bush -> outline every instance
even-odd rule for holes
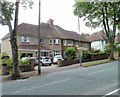
[[[27,59],[23,61],[21,60],[20,59],[19,65],[22,66],[29,65],[29,61],[31,60]]]
[[[73,47],[68,47],[65,51],[65,56],[67,60],[72,60],[76,59],[76,49]]]
[[[0,62],[1,62],[3,66],[12,66],[12,58],[9,57],[8,54],[7,55],[4,51],[0,56]]]
[[[99,50],[94,50],[90,53],[97,53],[98,54],[102,52]]]
[[[83,61],[85,59],[90,59],[91,57],[91,55],[89,51],[87,50],[83,50],[82,53],[82,57]]]

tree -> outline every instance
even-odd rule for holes
[[[0,0],[0,5],[2,6],[2,10],[0,10],[0,18],[2,18],[0,22],[1,23],[4,25],[7,25],[9,27],[10,37],[10,41],[12,52],[12,56],[13,72],[13,76],[12,74],[13,79],[16,79],[20,77],[19,67],[18,64],[19,64],[18,57],[18,52],[17,41],[16,37],[17,33],[18,20],[19,6],[20,0],[16,0],[16,1],[15,3],[11,2],[9,2],[6,0]],[[33,2],[30,0],[22,0],[22,2],[21,2],[26,9],[26,4],[29,4],[30,8],[32,6]],[[13,20],[13,16],[15,10],[14,25],[14,29],[12,26],[11,21]]]
[[[112,60],[114,60],[114,44],[116,32],[116,30],[120,25],[120,1],[118,2],[76,2],[75,6],[73,7],[75,7],[74,12],[75,15],[79,15],[80,19],[82,16],[86,22],[86,26],[94,28],[102,26],[104,27],[104,31],[105,31],[107,37],[107,41],[110,45],[111,51],[109,59]]]

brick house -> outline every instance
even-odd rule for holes
[[[49,19],[47,23],[41,23],[40,27],[40,31],[41,51],[41,56],[49,56],[49,54],[51,51],[53,55],[64,55],[64,51],[66,47],[71,47],[71,46],[76,48],[80,46],[80,47],[84,47],[89,49],[90,51],[91,47],[91,42],[89,41],[84,37],[73,31],[69,31],[62,28],[57,25],[54,25],[52,19]],[[36,57],[38,52],[38,27],[39,26],[30,24],[23,23],[18,26],[17,38],[17,42],[18,48],[19,53],[22,53],[22,56],[26,56],[24,55],[27,54],[33,57]],[[9,40],[10,39],[10,35],[9,33],[2,38],[1,51],[6,53],[11,56],[11,48]]]

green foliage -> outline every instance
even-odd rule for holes
[[[114,46],[113,46],[116,33],[116,29],[120,27],[120,1],[116,2],[94,2],[96,0],[94,0],[91,2],[76,2],[75,6],[74,4],[75,9],[74,10],[74,14],[79,16],[81,19],[81,17],[84,18],[85,22],[86,20],[86,26],[93,28],[99,27],[103,26],[107,37],[107,42],[109,42],[111,44],[110,47],[111,45],[110,54],[111,52],[109,60],[110,59],[114,59],[113,50],[114,52]],[[112,30],[111,28],[112,25]],[[108,50],[107,52],[109,52]]]
[[[21,60],[20,59],[19,66],[21,66],[29,65],[30,62],[29,61],[31,60],[27,59],[23,61]]]
[[[90,53],[98,53],[98,54],[102,51],[98,50],[94,50]]]
[[[79,15],[79,17],[83,17],[84,19],[85,21],[86,19],[86,26],[88,26],[94,28],[100,26],[104,25],[103,24],[103,18],[102,8],[104,8],[103,12],[104,11],[105,13],[103,14],[106,14],[106,10],[105,8],[107,7],[107,17],[110,21],[109,20],[110,24],[108,25],[113,25],[113,18],[114,14],[112,13],[114,13],[114,9],[115,9],[116,17],[116,24],[119,25],[118,22],[118,21],[120,17],[119,18],[120,14],[119,12],[120,10],[120,1],[118,2],[113,2],[115,3],[111,2],[75,2],[77,3],[73,6],[75,7],[74,12],[75,15]]]
[[[76,58],[76,49],[73,47],[68,47],[65,51],[65,53],[66,59],[71,60],[77,59]]]
[[[90,59],[91,55],[89,51],[90,50],[83,50],[82,53],[82,60],[86,59]]]
[[[0,0],[0,6],[1,4],[0,9],[3,9],[1,10],[0,11],[0,20],[1,22],[0,23],[7,25],[10,25],[7,23],[3,23],[2,20],[6,20],[3,22],[7,22],[13,20],[13,16],[15,8],[15,3],[13,2],[8,1],[10,0]],[[23,0],[19,3],[21,3],[24,9],[25,8],[26,10],[27,7],[32,8],[33,2],[32,0]]]
[[[115,48],[115,52],[120,52],[120,47],[118,43],[116,43],[114,44]]]
[[[5,64],[8,66],[12,66],[12,58],[5,59],[1,59],[3,58],[1,57],[8,56],[8,54],[4,52],[1,54],[0,55],[0,63]]]

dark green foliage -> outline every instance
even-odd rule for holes
[[[73,47],[68,47],[65,51],[65,53],[66,59],[71,60],[77,59],[76,58],[76,49]]]
[[[91,55],[89,51],[88,50],[84,50],[83,52],[82,50],[82,60],[86,59],[90,59],[91,57]]]
[[[113,60],[114,60],[114,46],[116,31],[117,28],[120,28],[120,1],[116,2],[95,2],[95,0],[92,1],[94,2],[76,2],[75,6],[74,4],[75,9],[74,10],[74,14],[79,16],[81,19],[81,17],[85,19],[83,20],[86,20],[86,26],[93,28],[100,27],[104,27],[104,30],[107,38],[107,42],[110,43],[110,58],[108,59]]]

